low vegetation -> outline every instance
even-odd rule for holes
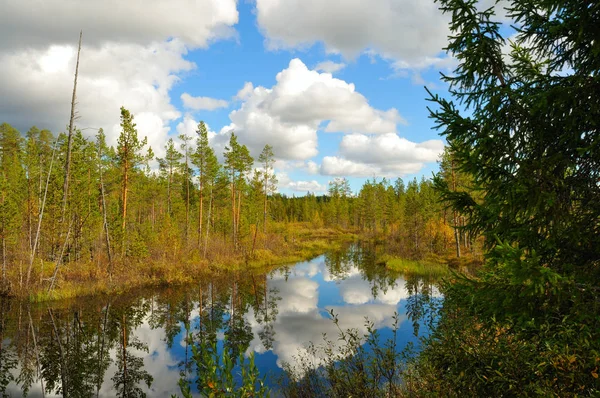
[[[425,260],[410,260],[399,258],[392,258],[386,261],[386,267],[393,271],[408,275],[439,278],[448,275],[451,269],[447,265],[440,262],[437,262]]]
[[[100,263],[82,263],[63,267],[57,278],[54,289],[50,292],[43,288],[30,292],[28,297],[34,301],[58,300],[86,295],[120,293],[129,290],[142,287],[190,284],[199,279],[251,269],[259,269],[264,272],[276,266],[307,260],[329,250],[339,249],[343,244],[353,240],[356,236],[350,233],[324,228],[314,230],[300,224],[295,224],[291,233],[288,226],[281,229],[274,227],[279,233],[266,237],[273,243],[274,250],[260,249],[248,254],[220,252],[217,245],[206,260],[196,252],[190,252],[180,260],[154,259],[127,262],[115,261],[111,277]],[[53,265],[40,263],[40,267],[32,272],[33,277],[39,284],[33,285],[43,287],[45,281],[52,277]],[[287,235],[294,236],[286,243]],[[12,279],[17,279],[19,275],[14,275]]]

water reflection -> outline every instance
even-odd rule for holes
[[[416,334],[426,332],[429,324],[427,317],[432,306],[439,302],[440,295],[432,281],[394,275],[375,263],[373,252],[356,245],[345,251],[332,253],[267,274],[240,274],[198,283],[194,286],[132,293],[114,297],[99,297],[51,305],[30,305],[0,298],[0,392],[15,396],[113,396],[134,397],[146,395],[160,397],[179,392],[178,382],[181,376],[195,383],[199,371],[192,358],[192,345],[200,342],[216,342],[218,350],[228,350],[232,358],[254,351],[256,364],[262,374],[279,374],[285,361],[293,365],[300,352],[309,355],[305,348],[308,341],[321,342],[324,334],[334,338],[338,331],[327,313],[331,309],[338,315],[341,328],[355,328],[365,333],[365,316],[383,333],[392,326],[394,312],[400,313],[399,348],[416,339]]]

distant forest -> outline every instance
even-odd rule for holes
[[[205,123],[199,123],[196,137],[180,135],[178,146],[171,138],[166,144],[164,158],[157,158],[159,170],[152,170],[149,165],[155,157],[151,148],[146,148],[146,137],[139,137],[132,113],[121,107],[121,131],[116,147],[108,147],[102,129],[90,140],[75,128],[71,141],[65,132],[56,136],[51,132],[33,127],[24,134],[7,124],[0,125],[0,236],[2,248],[2,279],[24,288],[40,278],[44,262],[57,269],[68,264],[96,263],[110,276],[114,262],[178,260],[191,257],[209,261],[226,254],[247,256],[258,249],[276,251],[275,246],[294,239],[293,223],[308,223],[311,228],[333,228],[373,237],[384,236],[392,252],[411,258],[421,258],[429,253],[443,254],[451,250],[470,248],[475,238],[451,227],[466,223],[465,217],[444,208],[430,180],[370,179],[354,194],[346,178],[337,178],[330,182],[327,194],[319,196],[309,192],[305,196],[291,197],[276,193],[276,177],[273,168],[276,155],[268,144],[256,160],[232,132],[221,164],[210,145]],[[440,173],[457,189],[467,189],[464,176],[452,169],[452,163],[445,154]]]

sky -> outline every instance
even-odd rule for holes
[[[67,130],[79,32],[84,31],[77,90],[77,127],[90,137],[102,126],[109,144],[115,145],[119,134],[119,107],[124,106],[134,114],[139,136],[145,136],[157,157],[163,156],[166,141],[183,133],[194,137],[200,119],[208,123],[211,143],[220,158],[232,130],[256,158],[266,143],[274,147],[279,192],[299,196],[309,192],[324,193],[330,180],[347,176],[355,193],[366,179],[431,177],[445,144],[428,117],[425,86],[443,96],[447,89],[438,72],[450,73],[456,62],[443,51],[448,35],[448,16],[441,14],[433,0],[66,0],[25,1],[0,0],[0,122],[8,122],[24,133],[33,125],[59,132]]]

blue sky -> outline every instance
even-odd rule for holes
[[[1,18],[0,55],[0,118],[25,132],[31,125],[63,132],[68,121],[78,30],[84,30],[78,89],[78,126],[91,135],[100,126],[106,131],[109,143],[115,143],[119,132],[118,117],[121,104],[134,113],[140,135],[145,135],[157,156],[162,156],[165,141],[182,133],[193,135],[198,121],[203,120],[211,127],[211,142],[218,153],[222,151],[232,129],[256,157],[266,142],[275,148],[280,192],[298,195],[324,192],[330,179],[347,176],[356,191],[366,178],[428,178],[437,168],[436,160],[444,146],[428,117],[425,85],[442,95],[447,91],[438,74],[452,70],[455,61],[442,52],[448,32],[447,19],[431,0],[373,0],[369,2],[349,0],[261,0],[251,1],[215,0],[91,1],[72,4],[63,0],[49,0],[32,10],[16,0],[8,0]],[[57,17],[48,22],[49,12]]]

